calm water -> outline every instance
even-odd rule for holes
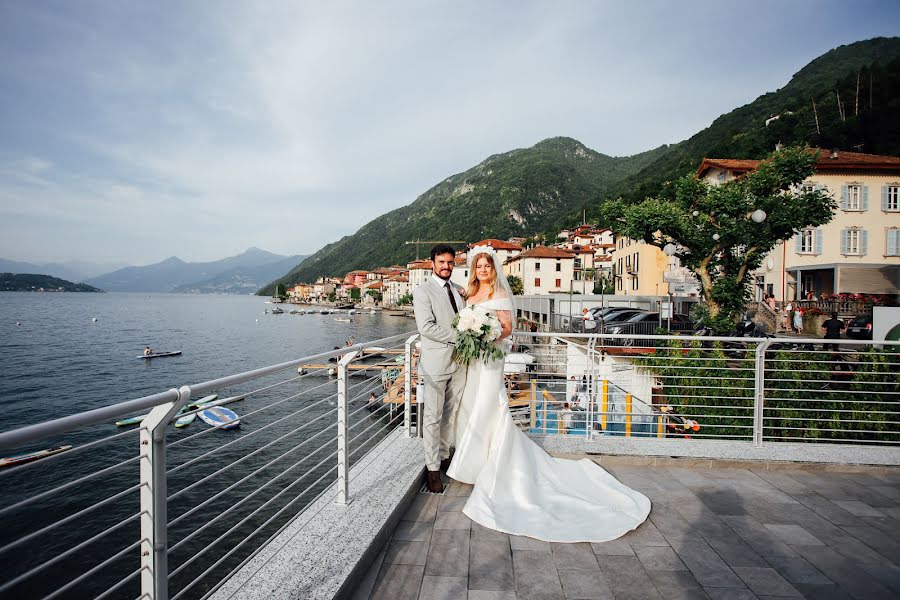
[[[267,305],[260,297],[152,294],[66,294],[0,293],[0,431],[9,429],[332,349],[352,336],[360,342],[412,331],[412,320],[375,314],[354,315],[352,323],[335,322],[333,315],[264,315]],[[170,548],[188,538],[169,555],[172,572],[235,525],[232,535],[171,579],[173,595],[196,578],[202,577],[183,597],[198,597],[333,480],[331,452],[334,421],[333,379],[317,376],[285,383],[229,406],[241,415],[269,406],[273,407],[243,420],[239,432],[209,431],[199,420],[184,430],[169,427],[167,467],[177,467],[208,452],[214,453],[169,476]],[[0,546],[60,518],[88,508],[137,483],[137,465],[130,465],[3,517],[6,526],[0,534]],[[136,433],[73,457],[65,457],[0,477],[0,494],[6,506],[27,495],[134,457],[138,446]],[[130,493],[27,543],[0,554],[0,560],[17,563],[16,575],[138,512],[135,493]],[[53,590],[138,540],[136,521],[130,523],[54,565],[52,581],[40,575],[15,588],[16,597],[32,597]],[[114,584],[137,568],[137,550],[131,550],[63,597],[90,597]],[[359,435],[353,458],[358,459],[379,438],[370,436],[389,422],[387,417],[362,411],[355,417],[351,437]],[[60,436],[35,446],[77,445],[123,431],[110,422]],[[212,565],[240,540],[281,508],[285,509],[268,528],[217,567]],[[176,498],[171,496],[204,476],[257,450],[251,459]],[[292,377],[289,373],[220,392],[220,396],[245,393]],[[297,466],[246,502],[218,524],[217,516],[293,465]],[[182,356],[146,361],[138,358],[146,344],[158,350],[182,350]],[[111,597],[133,598],[139,593],[134,578]],[[379,384],[353,378],[360,400]],[[271,508],[251,515],[264,501],[274,497]],[[173,520],[199,505],[203,507],[172,525]]]

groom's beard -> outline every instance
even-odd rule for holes
[[[435,275],[440,278],[445,280],[449,280],[452,274],[452,269],[444,269],[439,272],[435,271],[434,272]]]

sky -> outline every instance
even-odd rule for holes
[[[0,258],[33,262],[77,260],[144,265],[175,256],[190,261],[217,260],[255,246],[281,254],[309,254],[388,211],[408,204],[430,187],[496,153],[529,146],[552,136],[569,136],[602,153],[621,157],[686,139],[723,114],[785,84],[805,64],[835,46],[900,32],[900,2],[808,0],[743,2],[600,1],[264,2],[0,1]]]

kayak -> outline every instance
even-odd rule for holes
[[[195,408],[199,408],[201,405],[214,400],[217,398],[217,394],[213,394],[200,399],[196,402],[187,405],[180,410],[179,414],[186,412]],[[144,414],[124,419],[114,422],[118,426],[126,426],[140,424],[149,414]],[[183,427],[192,422],[195,415],[188,415],[185,417],[179,418],[176,422],[176,427]],[[178,424],[185,418],[189,418],[190,419],[181,425]]]
[[[30,453],[23,454],[5,458],[0,458],[0,468],[14,466],[30,462],[51,456],[72,449],[72,445],[66,445],[55,448],[42,450]]]
[[[199,413],[199,418],[211,426],[223,429],[235,429],[240,426],[240,422],[236,413],[227,408],[217,406],[203,410]]]
[[[142,355],[136,358],[143,359],[151,359],[160,357],[164,357],[181,355],[183,351],[167,351],[163,352],[155,352],[151,354],[146,355]]]

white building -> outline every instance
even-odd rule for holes
[[[507,275],[513,275],[518,277],[523,281],[524,295],[544,294],[556,292],[569,292],[574,278],[574,269],[575,255],[568,251],[562,249],[543,246],[537,246],[522,252],[506,261],[504,268]]]

